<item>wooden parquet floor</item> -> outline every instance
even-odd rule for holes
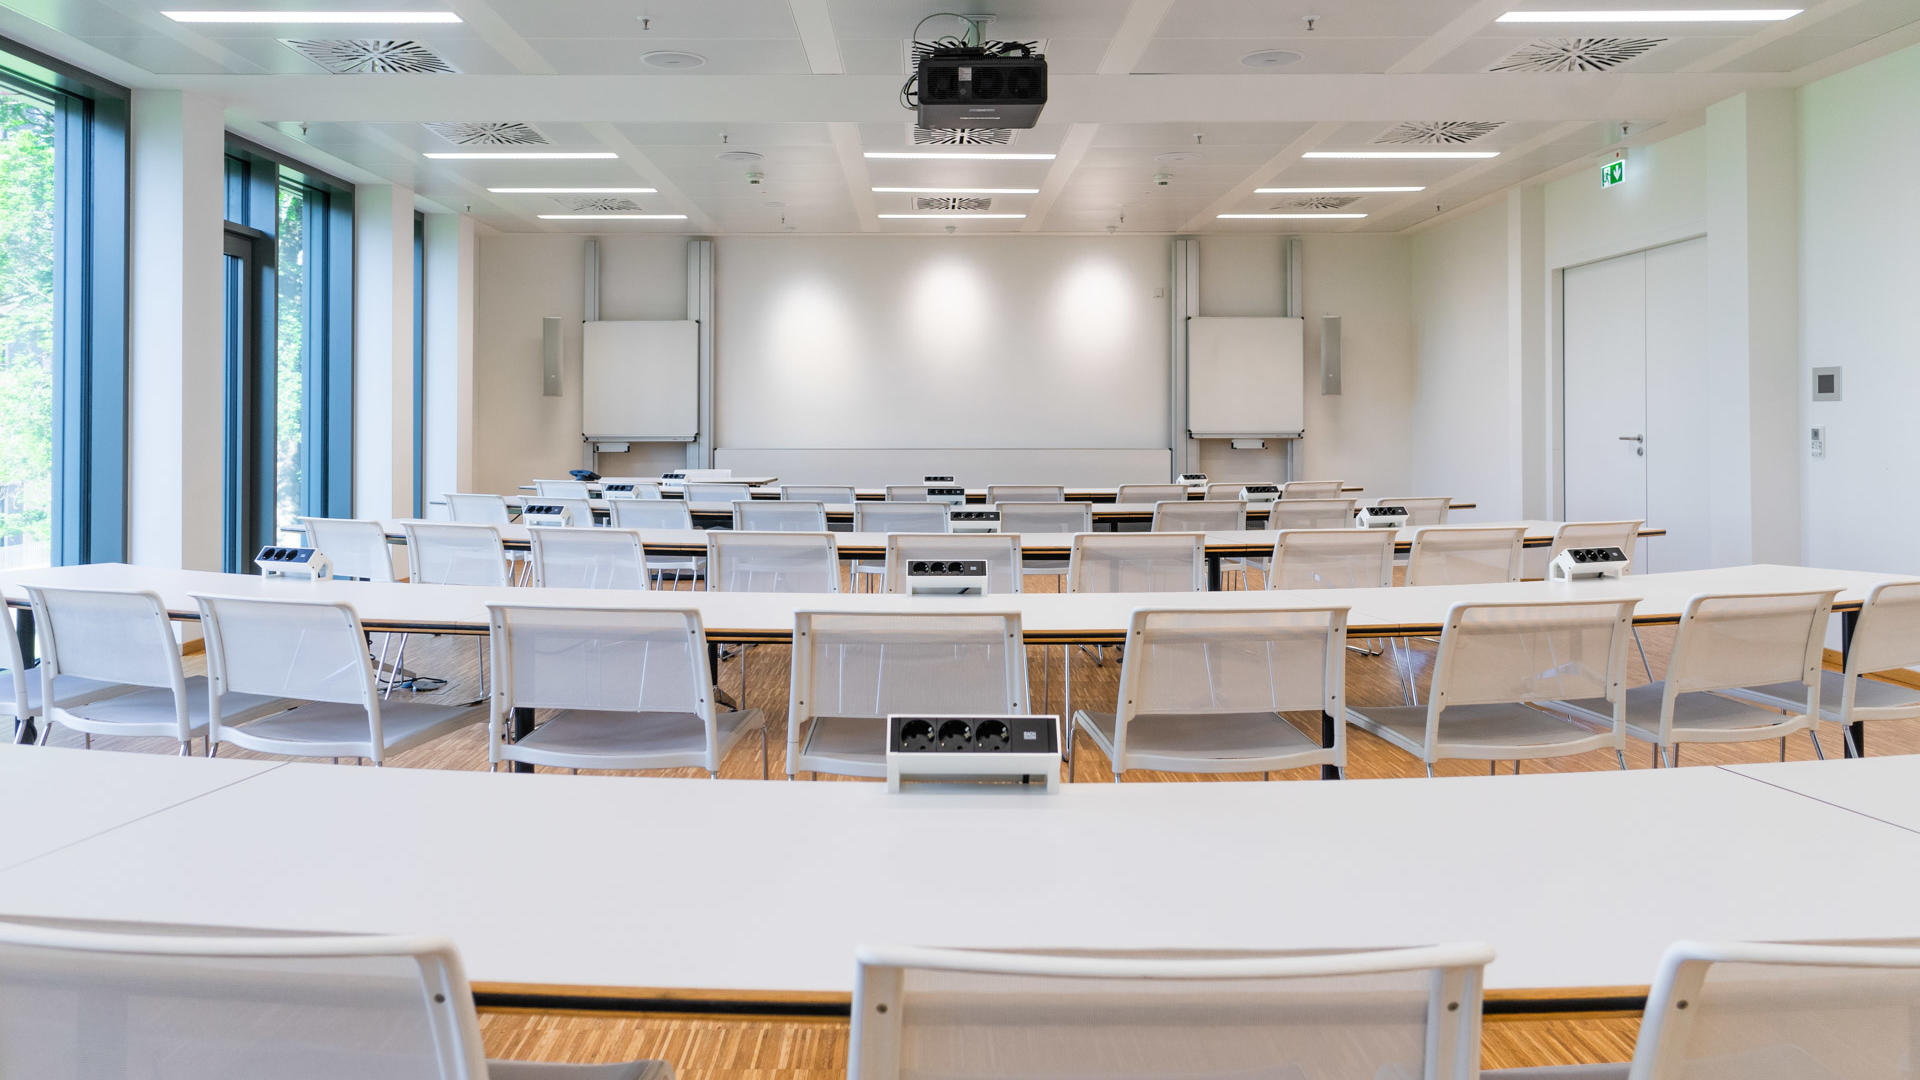
[[[843,1020],[529,1014],[503,1011],[482,1015],[482,1027],[490,1057],[582,1062],[664,1057],[688,1080],[726,1077],[811,1080],[845,1076],[848,1030]],[[1485,1025],[1482,1062],[1489,1068],[1628,1060],[1639,1020],[1635,1016],[1527,1018],[1490,1017]],[[767,714],[770,782],[784,782],[784,744],[790,650],[783,646],[755,646],[722,666],[721,687],[738,696],[743,661],[748,666],[748,705]],[[1110,651],[1104,662],[1086,649],[1031,648],[1028,661],[1034,699],[1048,711],[1063,711],[1062,663],[1071,662],[1074,707],[1111,706],[1121,665]],[[408,668],[450,679],[446,690],[420,699],[468,700],[478,692],[476,639],[415,637],[407,650]],[[475,727],[388,760],[388,768],[486,769],[484,730]],[[1356,706],[1402,703],[1402,687],[1390,651],[1378,657],[1348,653],[1348,702]],[[1349,778],[1418,778],[1424,772],[1419,762],[1363,732],[1350,730]],[[1688,746],[1681,767],[1778,760],[1778,742]],[[1870,754],[1920,752],[1920,724],[1887,724],[1871,729]],[[1525,764],[1525,771],[1581,771],[1618,768],[1610,751]],[[760,742],[749,738],[725,760],[722,776],[743,779],[761,776]],[[1077,743],[1076,781],[1111,782],[1113,773],[1085,738]],[[1672,629],[1651,627],[1640,633],[1654,678],[1663,673]],[[1260,775],[1129,774],[1127,781],[1261,781]],[[165,740],[99,740],[96,749],[172,753],[176,748]],[[1416,640],[1412,655],[1423,699],[1435,644]],[[1445,762],[1435,770],[1443,776],[1485,772],[1485,762]],[[1813,743],[1803,735],[1787,743],[1788,759],[1813,758]],[[1651,767],[1648,748],[1629,743],[1629,767]],[[1315,769],[1273,774],[1271,782],[1312,781]],[[1820,739],[1828,757],[1842,754],[1838,732],[1825,731]],[[1630,683],[1648,680],[1637,653],[1629,651]],[[80,746],[81,736],[61,729],[51,736],[53,745]],[[685,769],[643,775],[700,776],[703,770]],[[202,666],[197,655],[189,658],[190,672]],[[1042,578],[1036,589],[1049,589],[1052,581]]]

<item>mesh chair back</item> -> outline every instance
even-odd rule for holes
[[[1026,662],[1018,614],[879,614],[802,612],[797,614],[791,710],[792,725],[815,716],[883,718],[896,712],[1002,714],[1027,712]]]
[[[65,1080],[143,1076],[193,1077],[197,1080],[338,1080],[485,1080],[487,1074],[470,988],[451,943],[421,939],[325,936],[273,938],[150,936],[0,924],[0,1075]]]
[[[1407,526],[1445,525],[1447,521],[1448,514],[1452,501],[1451,497],[1423,497],[1396,497],[1375,499],[1374,506],[1403,506],[1408,512]]]
[[[411,582],[418,584],[436,584],[506,586],[509,582],[504,548],[498,531],[492,526],[407,522],[402,524],[406,536]]]
[[[694,527],[689,506],[682,500],[617,500],[609,503],[614,528],[631,529],[692,531]]]
[[[885,534],[897,532],[930,533],[950,531],[949,506],[943,503],[930,503],[923,501],[867,502],[855,503],[853,532]]]
[[[1074,535],[1067,582],[1069,592],[1189,592],[1206,590],[1204,535],[1196,533],[1088,533]]]
[[[547,505],[556,505],[561,507],[565,515],[566,526],[578,528],[592,527],[596,522],[591,500],[586,498],[547,496],[539,496],[540,503]]]
[[[535,587],[603,589],[645,589],[649,587],[649,578],[644,565],[644,554],[638,533],[627,529],[542,528],[530,530],[532,583]]]
[[[458,523],[496,525],[510,524],[511,518],[509,507],[503,496],[492,494],[460,493],[448,493],[443,496],[449,508],[449,520]]]
[[[816,501],[748,501],[736,501],[733,505],[733,527],[738,530],[780,532],[827,532],[827,521],[824,503]]]
[[[1618,698],[1624,676],[1626,651],[1631,634],[1631,615],[1637,600],[1604,600],[1519,604],[1459,604],[1450,608],[1434,669],[1431,704],[1435,707],[1473,704]]]
[[[782,500],[811,501],[831,505],[852,505],[857,501],[855,488],[851,486],[835,485],[787,485],[780,488]]]
[[[1206,486],[1203,496],[1203,500],[1224,501],[1241,500],[1245,498],[1246,482],[1211,482]]]
[[[928,484],[891,484],[885,486],[884,490],[886,502],[923,502],[928,501]]]
[[[1546,557],[1550,561],[1568,548],[1617,547],[1631,559],[1635,556],[1639,532],[1644,522],[1639,520],[1623,521],[1598,521],[1564,522],[1557,527]]]
[[[1492,949],[1470,945],[1339,953],[1125,953],[986,951],[935,949],[859,949],[848,1076],[853,1080],[893,1080],[900,1077],[1151,1078],[1336,1077],[1459,1080],[1475,1075],[1480,1042],[1481,978]]]
[[[1920,581],[1882,583],[1871,589],[1855,627],[1847,655],[1847,672],[1852,673],[1875,672],[1920,664]]]
[[[1836,590],[1789,593],[1697,596],[1689,601],[1678,628],[1665,680],[1669,693],[1799,682],[1815,688],[1819,685],[1825,633]]]
[[[1343,481],[1303,481],[1287,481],[1280,485],[1283,499],[1332,499],[1342,497]]]
[[[1486,527],[1444,527],[1424,528],[1415,533],[1406,571],[1406,584],[1410,586],[1477,584],[1518,581],[1520,577],[1524,527],[1490,526]]]
[[[345,603],[196,596],[203,620],[209,676],[216,694],[241,693],[370,706],[376,701],[374,676],[363,630],[354,610]]]
[[[1267,527],[1272,530],[1301,529],[1352,529],[1355,523],[1356,500],[1345,498],[1284,498],[1268,507]]]
[[[831,533],[767,533],[712,531],[706,533],[709,563],[705,583],[706,591],[749,592],[840,592],[840,578],[836,539]]]
[[[298,521],[305,528],[309,544],[327,555],[333,566],[333,576],[337,578],[356,578],[379,582],[396,581],[388,536],[379,521],[312,517],[299,517]]]
[[[1680,942],[1669,948],[1650,996],[1630,1075],[1641,1080],[1808,1080],[1825,1077],[1852,1080],[1908,1080],[1915,1075],[1916,1016],[1920,1016],[1920,950],[1910,942],[1850,945],[1788,944],[1711,944]]]
[[[31,714],[28,695],[28,679],[30,675],[25,666],[23,650],[15,628],[14,620],[4,608],[4,604],[0,604],[0,667],[9,675],[10,697],[0,698],[0,715],[20,719]]]
[[[145,687],[182,689],[184,682],[178,650],[163,601],[156,593],[141,591],[104,591],[26,586],[40,636],[39,643],[45,677],[70,676]]]
[[[1377,588],[1391,586],[1394,555],[1394,530],[1385,529],[1332,528],[1328,529],[1284,529],[1278,533],[1267,577],[1268,589]]]
[[[535,708],[690,713],[712,720],[711,682],[708,675],[706,643],[697,610],[622,610],[489,604],[495,678],[494,698],[496,709]]]
[[[1119,692],[1122,721],[1136,715],[1311,711],[1343,716],[1346,607],[1221,611],[1140,610],[1133,614]],[[1117,752],[1124,753],[1124,726],[1119,732]]]
[[[698,482],[689,481],[684,486],[684,500],[694,503],[728,504],[752,499],[751,489],[746,484],[730,483]]]
[[[534,480],[535,492],[542,500],[561,499],[591,499],[591,492],[587,482],[575,480]]]
[[[986,500],[990,505],[1005,502],[1065,502],[1065,488],[1061,485],[1025,485],[999,484],[988,486],[986,490]]]
[[[1068,503],[1056,502],[1010,502],[995,504],[1001,515],[1000,528],[1001,532],[1048,534],[1066,534],[1088,532],[1092,529],[1092,504],[1081,502]]]
[[[960,534],[942,533],[922,534],[892,533],[887,536],[885,567],[885,590],[891,594],[908,592],[907,563],[918,560],[981,560],[987,563],[987,595],[1022,592],[1021,553],[1018,534]]]
[[[1117,488],[1115,502],[1125,504],[1147,504],[1165,501],[1175,501],[1187,498],[1187,490],[1184,485],[1151,483],[1149,484],[1122,484]]]
[[[1240,500],[1210,499],[1203,501],[1164,501],[1156,504],[1150,529],[1155,532],[1208,532],[1241,530],[1246,527],[1246,504]]]

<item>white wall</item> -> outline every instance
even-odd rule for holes
[[[354,511],[359,518],[409,517],[413,512],[413,225],[414,201],[412,189],[391,185],[360,185],[355,191],[354,210]]]
[[[1592,169],[1583,169],[1545,185],[1545,262],[1549,269],[1565,268],[1707,233],[1707,131],[1697,128],[1659,142],[1630,149],[1625,182],[1604,189],[1600,188],[1597,161]]]
[[[474,470],[474,393],[476,253],[475,222],[467,215],[432,213],[425,218],[425,373],[422,445],[423,455],[422,478],[429,516],[436,516],[431,501],[444,493],[472,490]]]
[[[1800,94],[1800,409],[1804,427],[1827,427],[1827,456],[1813,460],[1805,450],[1804,430],[1795,433],[1799,442],[1802,554],[1809,565],[1920,573],[1920,550],[1912,540],[1920,525],[1920,506],[1907,497],[1920,453],[1920,426],[1913,422],[1914,403],[1920,400],[1920,201],[1913,188],[1920,161],[1920,46],[1894,54],[1807,86]],[[1843,366],[1843,401],[1815,403],[1806,400],[1810,367]],[[1860,519],[1860,508],[1871,500],[1878,509],[1870,525]],[[1794,477],[1778,476],[1775,483],[1793,483]]]

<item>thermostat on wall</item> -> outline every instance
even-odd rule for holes
[[[1837,366],[1817,367],[1812,369],[1812,388],[1811,401],[1841,401],[1841,368]]]

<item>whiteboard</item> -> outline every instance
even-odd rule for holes
[[[582,433],[585,437],[642,440],[692,441],[698,434],[698,356],[696,320],[670,321],[589,321],[584,323],[582,385]]]
[[[1304,318],[1194,317],[1188,320],[1188,429],[1194,438],[1241,436],[1297,436],[1304,431]]]

